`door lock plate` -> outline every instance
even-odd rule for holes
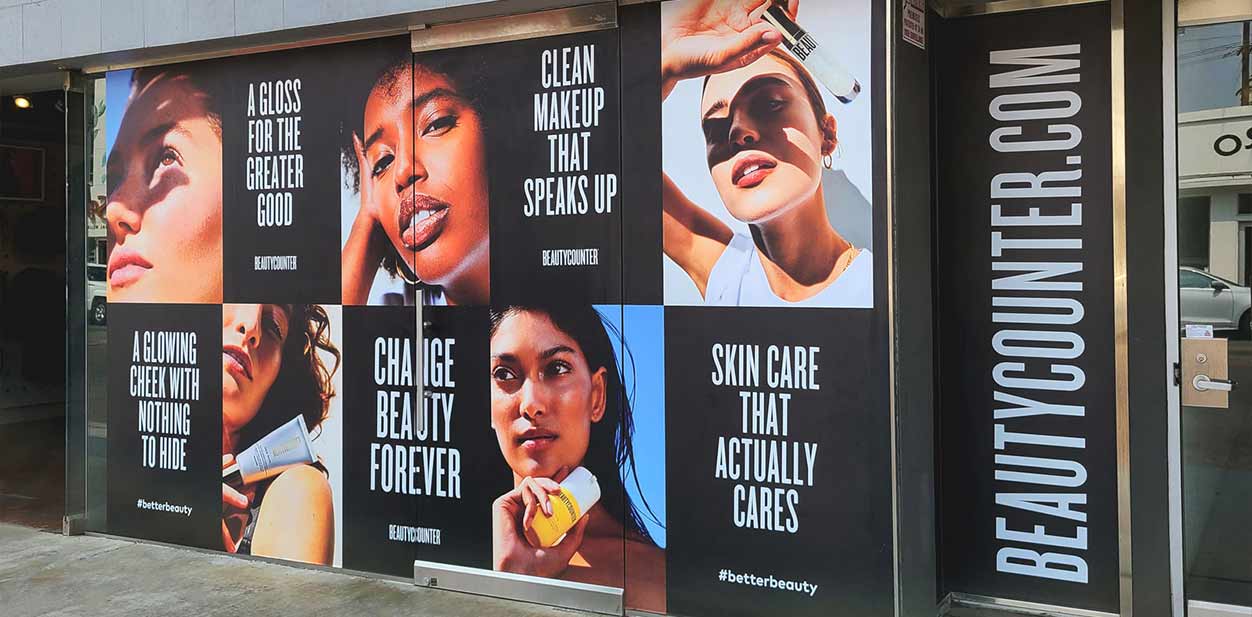
[[[1227,340],[1214,338],[1182,338],[1181,343],[1181,397],[1183,406],[1218,408],[1229,408],[1229,392],[1234,385],[1229,380],[1228,367]]]

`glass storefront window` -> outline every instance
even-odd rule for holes
[[[1180,265],[1202,269],[1207,269],[1209,265],[1210,237],[1210,220],[1211,200],[1209,196],[1181,197],[1178,202],[1178,248]]]
[[[105,208],[108,193],[106,168],[107,152],[105,114],[105,78],[85,79],[86,170],[87,174],[85,185],[87,207],[84,219],[84,253],[86,284],[82,317],[85,322],[86,339],[85,354],[86,436],[87,530],[107,531],[105,502],[106,488],[107,386],[106,374],[108,305],[106,299],[107,231]]]
[[[1252,21],[1180,27],[1177,32],[1177,75],[1179,188],[1177,230],[1180,326],[1202,326],[1185,330],[1180,346],[1182,404],[1180,408],[1183,469],[1183,531],[1185,592],[1192,615],[1243,614],[1252,603],[1252,536],[1245,531],[1252,508],[1252,382],[1252,293],[1246,285],[1252,272],[1252,202],[1247,178],[1252,174],[1252,160],[1242,138],[1252,133],[1249,93],[1244,91],[1252,46]],[[1190,372],[1221,384],[1233,382],[1229,395],[1196,385],[1185,376]],[[1208,613],[1217,605],[1233,609]]]

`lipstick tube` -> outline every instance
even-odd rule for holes
[[[859,83],[835,58],[829,47],[823,46],[787,14],[785,6],[775,0],[762,16],[763,20],[769,23],[783,34],[783,43],[793,56],[800,60],[819,82],[823,84],[839,101],[846,104],[852,102],[860,92],[861,88]]]

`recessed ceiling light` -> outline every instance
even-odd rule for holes
[[[13,101],[16,107],[20,109],[29,109],[32,105],[30,99],[24,96],[14,96]]]

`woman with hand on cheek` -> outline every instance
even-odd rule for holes
[[[489,300],[489,266],[487,152],[484,121],[467,86],[475,77],[454,61],[443,65],[414,63],[407,54],[385,69],[373,84],[364,107],[362,129],[353,133],[352,153],[343,158],[355,168],[361,203],[342,252],[342,296],[344,304],[367,304],[380,290],[372,290],[380,266],[401,283],[396,293],[380,294],[397,303],[413,304],[415,290],[421,287],[425,305],[486,305]]]

